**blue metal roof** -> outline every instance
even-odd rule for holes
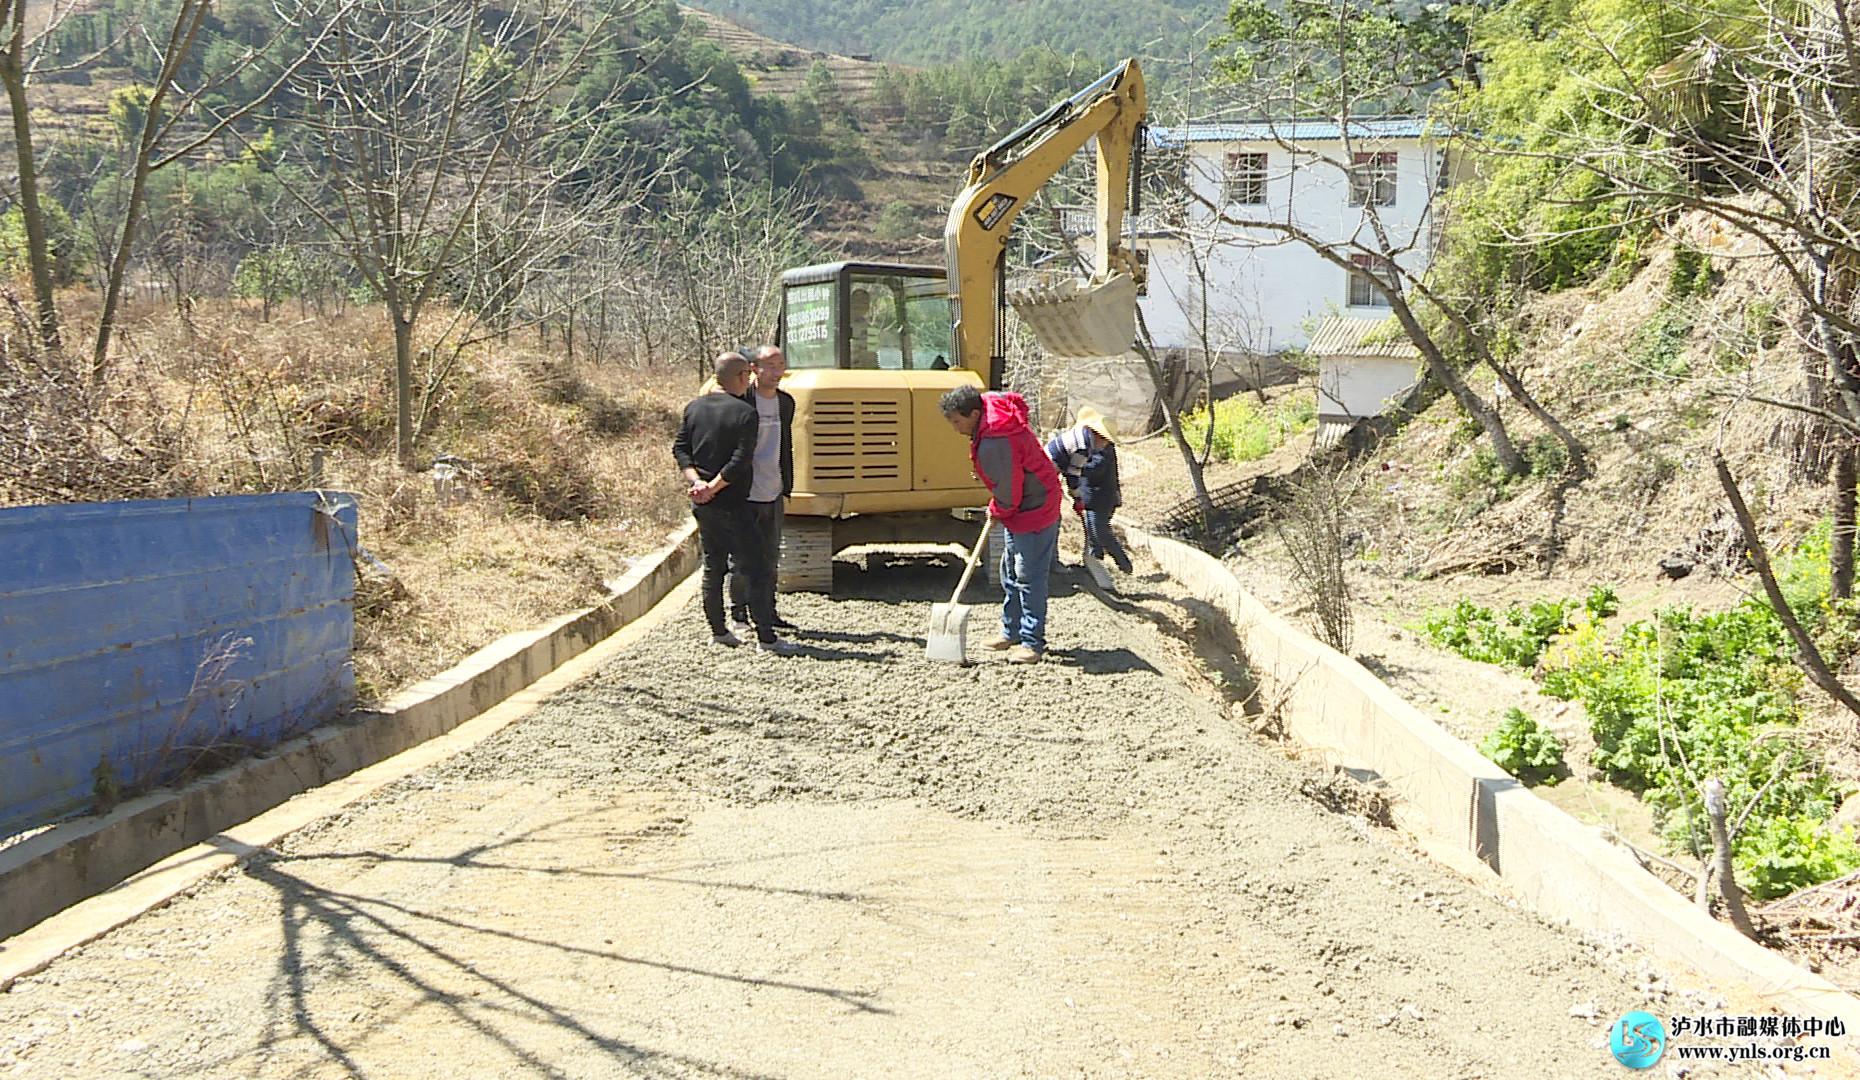
[[[1287,119],[1246,122],[1195,122],[1172,126],[1152,126],[1149,130],[1152,145],[1171,146],[1201,142],[1267,142],[1282,141],[1292,143],[1334,141],[1341,138],[1341,125],[1335,120],[1311,119]],[[1425,117],[1412,116],[1354,120],[1350,124],[1350,137],[1360,139],[1397,138],[1420,138],[1427,135],[1439,136],[1448,132],[1444,124],[1430,125]]]

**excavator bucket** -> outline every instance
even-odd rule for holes
[[[1101,279],[1065,279],[1010,291],[1008,300],[1048,353],[1062,357],[1085,357],[1118,355],[1129,351],[1134,343],[1137,288],[1133,278],[1119,271]]]

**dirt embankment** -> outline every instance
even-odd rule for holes
[[[1648,1002],[1664,1013],[1721,1006],[1676,988],[1631,951],[1579,941],[1427,861],[1394,832],[1327,809],[1312,795],[1327,777],[1255,738],[1188,665],[1200,610],[1154,576],[1130,579],[1125,597],[1107,602],[1062,582],[1045,666],[933,665],[920,654],[927,610],[956,572],[946,560],[865,571],[842,565],[840,598],[786,597],[786,614],[810,628],[797,657],[709,649],[695,605],[514,728],[288,841],[280,851],[90,945],[0,999],[0,1068],[31,1076],[617,1076],[998,1075],[1590,1077],[1614,1067],[1601,1043],[1606,1022]]]

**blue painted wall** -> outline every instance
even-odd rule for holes
[[[89,807],[102,760],[117,780],[168,779],[203,747],[270,746],[348,711],[355,697],[352,666],[354,575],[350,552],[357,536],[354,498],[330,493],[287,493],[274,495],[0,508],[0,836]]]

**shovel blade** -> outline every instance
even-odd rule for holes
[[[930,631],[926,646],[926,656],[933,660],[961,663],[966,662],[966,631],[970,609],[968,605],[949,603],[933,604],[930,621]]]

